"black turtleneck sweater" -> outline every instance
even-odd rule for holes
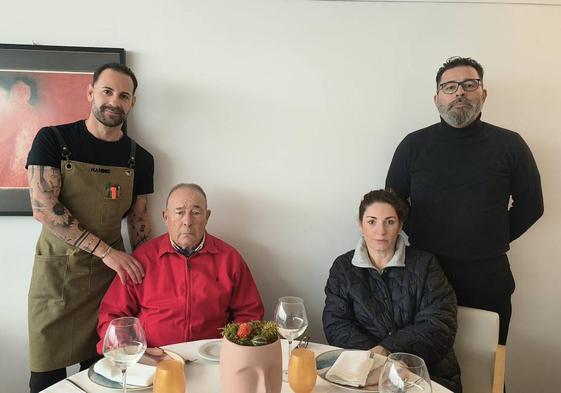
[[[450,127],[441,118],[441,122],[407,135],[396,150],[387,175],[386,186],[392,188],[405,199],[410,198],[411,212],[406,230],[413,245],[442,257],[462,261],[470,261],[491,258],[504,254],[509,248],[509,243],[525,232],[543,213],[543,201],[539,172],[530,150],[520,135],[514,132],[477,120],[469,126],[461,129]],[[509,208],[510,196],[514,204]]]

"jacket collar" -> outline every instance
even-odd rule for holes
[[[409,244],[407,235],[402,230],[398,236],[396,243],[396,250],[393,256],[383,269],[380,269],[372,264],[368,255],[368,252],[366,244],[363,238],[360,238],[355,250],[352,260],[352,265],[361,268],[372,268],[376,270],[380,273],[386,268],[391,267],[405,267],[405,249]]]
[[[203,239],[202,247],[196,252],[190,256],[194,256],[198,254],[202,254],[207,253],[214,254],[218,253],[218,247],[217,249],[215,238],[207,232],[205,232]],[[182,256],[175,248],[172,243],[169,237],[169,233],[162,236],[158,252],[158,256],[161,257],[169,253],[176,254]]]
[[[205,242],[206,233],[203,233],[203,236],[201,240],[197,246],[193,248],[189,249],[189,248],[185,249],[181,248],[177,243],[170,239],[170,241],[175,250],[179,252],[180,254],[184,256],[189,257],[200,251],[203,247]]]

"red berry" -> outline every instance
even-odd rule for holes
[[[241,323],[239,326],[237,333],[237,336],[241,338],[246,338],[251,332],[251,325],[248,323]]]

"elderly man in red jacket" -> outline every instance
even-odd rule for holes
[[[206,232],[205,228],[211,212],[207,207],[207,199],[204,190],[199,185],[182,183],[173,187],[168,196],[163,216],[168,232],[144,244],[133,252],[133,257],[141,263],[146,275],[141,284],[134,284],[129,280],[124,284],[116,277],[100,304],[98,327],[98,333],[101,338],[97,349],[101,353],[105,332],[112,319],[124,316],[135,316],[139,318],[146,333],[148,347],[154,347],[181,342],[220,337],[219,329],[231,321],[240,322],[263,319],[264,309],[260,295],[247,265],[239,253],[230,245]]]

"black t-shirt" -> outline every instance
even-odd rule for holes
[[[108,142],[96,138],[87,130],[84,119],[77,122],[58,126],[57,127],[71,153],[70,160],[93,164],[109,166],[128,167],[131,150],[131,139],[125,134],[120,140],[113,142]],[[62,159],[62,149],[54,132],[50,127],[44,127],[37,133],[28,156],[26,166],[33,165],[50,166],[60,168]],[[154,162],[153,156],[138,144],[136,146],[134,174],[133,197],[133,202],[137,195],[153,194],[153,184]]]

